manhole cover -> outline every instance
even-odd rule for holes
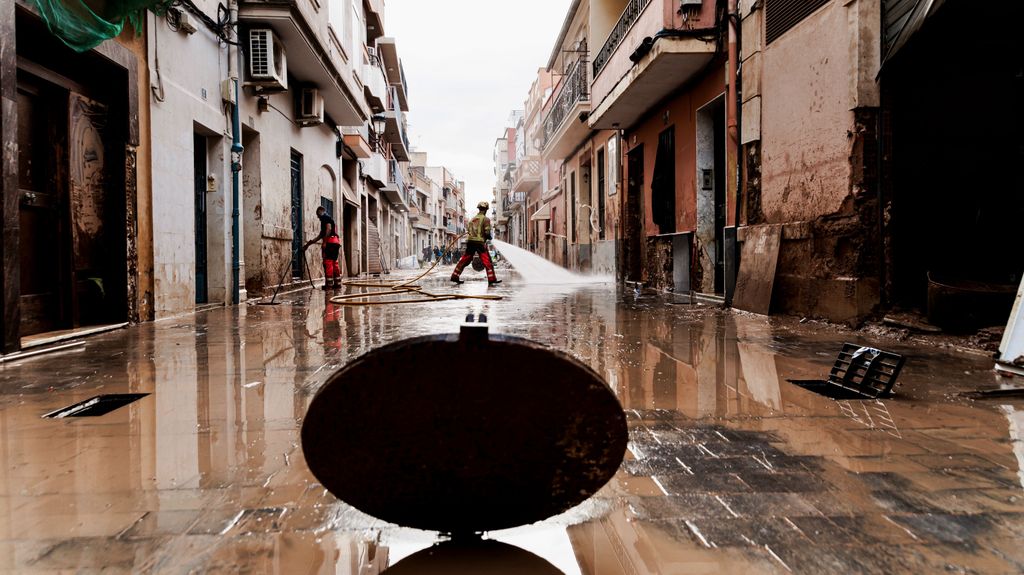
[[[626,419],[616,397],[595,372],[572,358],[520,338],[487,335],[486,327],[463,328],[463,336],[432,336],[395,343],[363,356],[333,376],[313,399],[302,428],[302,445],[309,468],[328,490],[345,502],[370,515],[403,526],[458,534],[491,531],[541,521],[579,504],[598,491],[616,473],[625,452],[627,437]]]

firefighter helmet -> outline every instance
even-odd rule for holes
[[[489,203],[487,202],[480,202],[477,206],[478,210],[485,211],[489,209]]]

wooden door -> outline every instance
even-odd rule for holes
[[[66,105],[66,95],[50,88],[44,83],[23,79],[19,83],[17,96],[18,114],[17,132],[20,239],[19,243],[21,336],[26,336],[70,327],[69,285],[68,280],[70,273],[66,242],[66,171],[63,160],[66,156],[66,125],[60,112]]]

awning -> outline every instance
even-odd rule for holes
[[[550,220],[551,213],[550,204],[546,203],[532,215],[530,219],[532,221],[537,221]]]
[[[941,8],[946,0],[904,0],[896,2],[890,2],[888,8],[890,12],[885,15],[885,31],[887,49],[881,65],[881,69],[904,47],[913,35],[920,31],[924,25],[925,21]],[[901,10],[900,7],[913,3],[913,7],[908,10]]]

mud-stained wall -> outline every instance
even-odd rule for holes
[[[155,317],[165,317],[193,310],[196,298],[196,268],[193,133],[207,137],[207,169],[212,188],[207,194],[207,269],[209,302],[230,304],[232,296],[232,189],[230,120],[221,100],[221,80],[227,77],[227,51],[205,27],[190,36],[168,30],[161,20],[149,15],[154,34],[149,46],[149,59],[154,78],[152,94],[153,240]],[[341,160],[336,157],[336,134],[326,125],[302,128],[293,123],[293,92],[270,95],[270,109],[258,112],[256,96],[245,88],[240,95],[243,144],[253,146],[243,153],[239,214],[239,250],[243,292],[275,286],[292,253],[290,158],[292,149],[303,155],[303,241],[314,238],[320,229],[315,213],[323,193],[334,202],[336,219],[340,218],[342,203],[337,175],[341,173]],[[309,249],[309,266],[315,278],[322,276],[319,249]],[[333,176],[333,184],[323,184],[323,167]]]
[[[831,2],[763,49],[763,70],[760,76],[763,98],[761,106],[762,168],[761,206],[768,224],[809,220],[839,211],[850,192],[850,179],[853,174],[849,154],[856,121],[853,110],[859,107],[877,106],[878,96],[873,76],[878,60],[877,36],[879,7],[877,0],[858,0],[850,2]]]
[[[230,135],[220,96],[220,79],[226,76],[227,51],[205,27],[190,36],[170,31],[160,18],[148,14],[148,24],[152,33],[148,45],[148,58],[154,81],[151,92],[152,156],[152,194],[154,285],[154,314],[157,319],[194,310],[196,297],[195,217],[193,136],[197,132],[209,137],[221,148],[230,144]],[[211,214],[207,224],[215,226],[214,209],[223,215],[226,194],[230,198],[230,168],[223,159],[229,156],[229,150],[213,149],[213,141],[208,152],[208,172],[215,177],[217,190],[206,195]],[[231,302],[224,271],[217,272],[213,262],[224,266],[224,234],[221,230],[219,241],[210,228],[211,246],[218,245],[221,251],[218,258],[210,258],[210,301]],[[214,285],[220,285],[220,291],[215,293]]]
[[[747,225],[784,224],[772,309],[777,312],[807,315],[854,323],[872,312],[879,301],[880,248],[878,235],[877,112],[879,93],[875,78],[880,60],[878,36],[880,5],[878,0],[856,0],[847,2],[831,2],[768,45],[762,45],[760,33],[763,20],[753,11],[744,20],[744,105],[744,220]]]
[[[318,236],[319,224],[315,211],[321,204],[321,193],[334,202],[334,218],[341,226],[340,216],[343,203],[338,176],[341,172],[341,159],[336,156],[336,136],[328,126],[298,127],[290,116],[294,108],[293,95],[289,92],[269,96],[271,107],[266,113],[256,111],[256,98],[243,98],[242,121],[259,136],[259,155],[258,166],[249,166],[249,178],[258,178],[260,190],[260,202],[252,208],[259,211],[260,218],[257,224],[254,218],[249,220],[254,227],[245,230],[245,235],[256,234],[261,238],[261,259],[257,261],[246,261],[247,277],[261,277],[263,290],[272,289],[280,280],[279,275],[292,258],[291,181],[291,155],[293,150],[302,155],[302,203],[303,243]],[[307,249],[306,256],[312,277],[319,278],[323,276],[321,255],[318,246]],[[331,181],[327,183],[323,182],[325,167]],[[308,277],[304,269],[301,276]]]

